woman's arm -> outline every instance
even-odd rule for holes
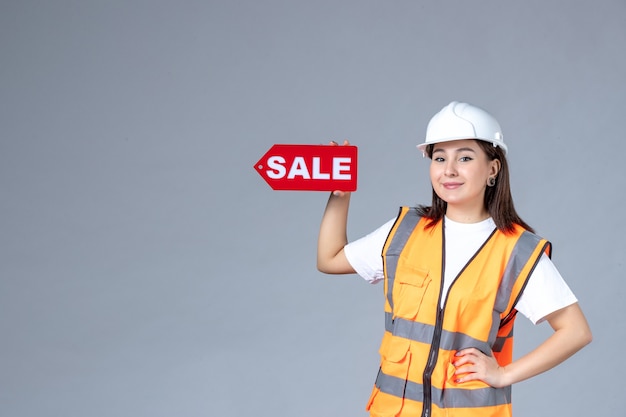
[[[317,267],[319,271],[330,274],[346,274],[355,272],[345,256],[343,247],[347,244],[347,220],[350,198],[350,193],[337,192],[333,192],[330,196],[322,218],[318,240],[317,259]]]
[[[347,220],[351,192],[334,191],[329,198],[322,219],[318,238],[317,261],[317,267],[320,272],[331,274],[347,274],[355,272],[345,256],[343,248],[347,243]],[[339,146],[336,142],[332,141],[330,146]],[[344,146],[349,145],[349,143],[346,139],[343,144]]]
[[[457,382],[461,383],[473,380],[481,380],[494,387],[503,387],[533,377],[550,369],[564,361],[592,341],[592,334],[585,317],[578,304],[576,303],[552,313],[545,318],[554,330],[553,334],[535,349],[519,359],[504,367],[499,366],[494,357],[487,356],[478,350],[473,348],[462,350],[456,353],[459,359],[453,364],[457,367],[456,374],[460,376]]]

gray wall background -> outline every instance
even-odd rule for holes
[[[626,3],[622,0],[579,1],[302,1],[2,1],[0,7],[0,414],[4,416],[361,416],[375,377],[382,326],[382,286],[370,286],[356,276],[326,277],[315,270],[316,237],[326,193],[272,192],[252,166],[273,143],[320,143],[347,138],[360,149],[359,190],[353,197],[348,235],[357,239],[395,215],[398,206],[429,202],[428,162],[415,149],[431,116],[451,100],[469,101],[490,110],[501,122],[509,148],[515,201],[522,216],[555,245],[554,260],[579,298],[594,332],[595,342],[560,367],[514,387],[514,406],[517,417],[625,415],[623,380],[624,312],[624,155]],[[529,351],[551,333],[548,324],[533,326],[521,317],[517,328],[516,356]]]

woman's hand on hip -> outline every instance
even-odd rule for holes
[[[475,348],[468,348],[457,351],[453,364],[456,368],[455,375],[457,377],[456,382],[460,384],[471,381],[478,380],[482,381],[495,388],[500,388],[509,385],[506,381],[506,377],[505,368],[500,366],[493,355],[489,356]]]

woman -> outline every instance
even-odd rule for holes
[[[432,118],[428,125],[425,142],[417,147],[431,159],[430,174],[433,192],[432,206],[401,209],[397,217],[363,238],[348,244],[346,228],[350,194],[338,191],[331,194],[320,227],[317,262],[319,271],[332,274],[357,273],[372,283],[383,280],[385,293],[385,331],[380,350],[381,364],[367,408],[372,416],[511,416],[511,385],[544,372],[562,362],[591,341],[591,331],[576,299],[550,260],[551,243],[538,236],[516,213],[510,191],[506,147],[499,124],[488,112],[466,103],[452,102]],[[546,320],[555,332],[533,351],[516,360],[512,360],[513,324],[518,310],[535,324]]]

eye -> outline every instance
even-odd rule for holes
[[[442,157],[434,157],[433,160],[435,162],[443,162],[445,159]]]
[[[461,162],[465,162],[473,160],[473,158],[469,156],[464,156],[459,159]]]

